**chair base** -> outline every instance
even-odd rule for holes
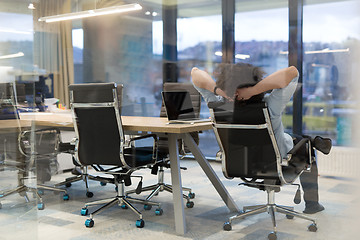
[[[3,198],[13,194],[18,193],[19,195],[24,197],[26,202],[30,202],[27,192],[31,192],[37,197],[38,201],[37,206],[38,210],[43,210],[45,207],[41,196],[42,192],[42,190],[48,190],[56,192],[62,192],[64,193],[63,198],[63,200],[69,200],[69,195],[68,195],[66,190],[57,188],[55,187],[39,184],[38,183],[36,188],[27,186],[25,185],[20,185],[17,187],[11,190],[9,190],[1,194],[0,193],[0,198]],[[0,202],[0,204],[0,209],[2,206]]]
[[[83,206],[85,207],[81,209],[81,215],[88,215],[88,207],[94,205],[105,204],[90,214],[90,218],[85,221],[85,227],[94,227],[94,222],[93,217],[106,209],[118,204],[121,208],[125,209],[130,208],[133,212],[137,214],[139,218],[136,222],[136,227],[140,228],[144,227],[145,221],[144,223],[143,217],[141,213],[138,209],[134,207],[132,203],[137,203],[144,204],[144,210],[150,210],[151,206],[155,206],[159,207],[155,211],[155,215],[162,215],[163,211],[161,207],[160,203],[155,202],[136,198],[129,197],[124,195],[124,183],[122,180],[119,184],[115,183],[118,192],[117,196],[111,198],[105,199],[100,200],[87,203]]]
[[[161,165],[158,174],[158,183],[156,184],[144,187],[141,190],[141,192],[149,191],[153,191],[145,198],[145,202],[149,200],[160,192],[165,191],[172,193],[173,193],[172,186],[173,185],[165,184],[163,180],[164,178],[164,171],[162,166]],[[192,193],[192,192],[191,188],[183,187],[182,188],[183,191],[189,191],[188,195],[183,194],[183,198],[187,200],[186,206],[191,209],[194,205],[194,204],[190,199],[196,198],[195,197],[195,193]],[[132,194],[136,192],[136,190],[131,190],[126,192],[126,195]]]
[[[114,183],[114,181],[113,179],[105,178],[97,176],[94,176],[87,174],[87,169],[82,169],[82,170],[77,172],[80,174],[69,178],[67,178],[63,181],[54,185],[56,187],[65,185],[66,187],[70,187],[72,183],[79,181],[84,181],[86,190],[86,196],[89,198],[93,197],[93,193],[89,190],[89,186],[88,181],[89,180],[99,181],[101,185],[106,185],[106,183]]]
[[[274,231],[269,234],[268,237],[269,239],[273,240],[277,239],[276,232],[277,232],[276,227],[275,212],[278,212],[282,214],[285,214],[288,219],[291,219],[295,217],[301,218],[313,222],[308,227],[308,231],[316,232],[317,230],[316,220],[301,213],[294,211],[292,207],[283,206],[277,205],[274,202],[275,191],[267,189],[268,197],[268,203],[263,205],[247,206],[244,207],[242,212],[234,216],[230,217],[228,221],[224,223],[223,230],[229,231],[232,229],[231,224],[235,219],[244,218],[248,216],[254,215],[266,212],[271,216]]]
[[[159,192],[166,191],[173,194],[172,185],[167,184],[163,183],[158,183],[156,184],[144,187],[141,191],[152,191],[145,199],[145,201],[149,201],[152,197],[157,196]],[[195,196],[194,192],[193,194],[190,188],[184,187],[181,189],[184,191],[188,191],[189,193],[188,195],[184,194],[182,194],[184,199],[186,199],[187,202],[186,205],[188,208],[192,208],[194,205],[194,203],[190,200],[193,199]],[[135,190],[131,190],[126,192],[126,195],[135,193],[137,191]]]

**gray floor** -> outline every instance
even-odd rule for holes
[[[161,202],[164,212],[162,216],[156,216],[153,209],[146,212],[141,205],[135,205],[143,212],[145,227],[141,229],[135,227],[136,216],[130,209],[124,210],[117,206],[105,211],[94,217],[95,224],[93,228],[87,228],[83,225],[87,217],[80,215],[80,210],[86,201],[110,197],[115,194],[113,185],[100,186],[98,182],[90,181],[90,187],[94,194],[94,198],[88,199],[85,195],[83,182],[74,183],[68,190],[71,200],[63,202],[62,196],[47,192],[42,196],[46,206],[44,210],[37,210],[35,201],[30,193],[31,202],[25,203],[24,198],[16,194],[1,200],[2,206],[0,213],[0,239],[56,239],[63,240],[70,239],[74,240],[135,239],[242,239],[267,239],[267,235],[272,229],[272,224],[268,214],[264,213],[233,222],[233,231],[227,232],[222,230],[222,226],[227,217],[233,215],[228,210],[195,161],[189,160],[181,162],[188,170],[182,172],[183,186],[191,186],[196,194],[194,208],[185,208],[186,220],[188,231],[184,236],[180,236],[175,233],[172,200],[172,195],[164,191],[154,198],[157,201]],[[284,216],[277,213],[278,239],[359,239],[357,228],[358,224],[358,205],[359,195],[355,194],[355,190],[359,187],[353,179],[339,178],[327,176],[320,176],[319,179],[321,203],[326,207],[325,211],[312,215],[317,218],[318,230],[316,233],[307,231],[308,221],[300,219],[289,220]],[[235,200],[239,207],[246,205],[261,204],[267,200],[265,192],[238,185],[239,180],[227,180],[223,178],[220,163],[212,162],[214,168]],[[292,201],[296,190],[295,186],[286,186],[276,196],[276,203],[284,205],[294,205]],[[2,171],[0,179],[0,189],[11,188],[10,179],[16,178],[16,172]],[[138,172],[145,177],[144,185],[155,183],[157,179],[148,169]],[[59,181],[71,175],[70,172],[52,177],[52,182]],[[304,207],[303,202],[295,206],[295,210],[302,211]],[[167,172],[165,181],[169,182],[169,172]],[[136,178],[134,183],[134,187],[138,183]],[[137,197],[146,195],[142,194]]]

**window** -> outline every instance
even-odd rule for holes
[[[72,32],[73,52],[74,72],[74,82],[77,83],[82,83],[84,82],[83,75],[83,52],[84,42],[83,29],[73,29]]]
[[[178,1],[177,37],[178,57],[178,82],[191,82],[190,75],[192,67],[197,67],[208,72],[212,75],[217,63],[221,63],[221,57],[218,53],[222,51],[222,26],[221,5],[221,1],[208,1],[198,5],[202,5],[201,6],[190,8],[188,4],[182,4]],[[199,136],[199,147],[205,156],[214,158],[219,148],[212,129],[208,131],[203,131]],[[201,110],[200,114],[202,118],[210,117],[209,109],[204,101],[202,100]]]
[[[288,9],[287,3],[280,7],[277,1],[273,1],[273,6],[271,3],[264,5],[262,0],[252,1],[251,2],[240,0],[236,0],[235,27],[235,62],[249,63],[263,68],[268,75],[280,69],[288,66],[288,55],[283,53],[288,51]]]
[[[33,71],[35,67],[33,65],[33,23],[31,14],[21,14],[0,12],[0,66],[10,66],[17,70],[28,71]]]
[[[355,51],[354,43],[358,42],[359,38],[359,33],[358,28],[360,20],[356,11],[357,7],[357,1],[344,1],[318,4],[317,1],[308,0],[304,6],[303,35],[304,48],[303,77],[303,95],[304,105],[312,103],[320,106],[312,109],[311,115],[305,115],[303,119],[305,126],[304,133],[311,135],[322,135],[332,138],[333,142],[338,145],[349,145],[354,136],[351,136],[352,131],[347,129],[348,127],[352,128],[352,111],[355,99],[352,93],[352,88],[355,80],[352,74],[355,70],[353,62]],[[336,109],[343,109],[340,111],[336,111],[332,110],[334,105]],[[317,122],[309,120],[313,118],[318,118]],[[319,125],[320,121],[324,125]],[[327,127],[323,127],[328,123]]]

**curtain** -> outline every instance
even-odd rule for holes
[[[35,33],[34,38],[34,63],[41,69],[45,69],[49,73],[54,73],[54,97],[59,99],[61,103],[69,107],[69,94],[68,85],[74,82],[73,48],[72,45],[72,21],[66,21],[51,23],[39,22],[38,19],[44,16],[48,16],[71,12],[71,0],[41,0],[35,4],[35,10],[33,11],[34,29]]]

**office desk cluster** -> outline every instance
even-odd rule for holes
[[[189,133],[196,131],[200,131],[212,129],[212,122],[207,122],[192,124],[167,124],[167,118],[151,117],[125,116],[121,116],[124,131],[136,132],[167,133],[169,140],[169,152],[171,171],[171,177],[173,188],[173,197],[175,224],[175,229],[178,234],[186,234],[186,224],[184,210],[184,204],[182,196],[182,185],[180,169],[180,165],[178,147],[178,139],[183,139],[185,143],[189,148],[202,169],[230,211],[239,211],[238,207],[204,156]],[[23,127],[30,127],[33,123],[37,126],[59,127],[65,129],[73,129],[72,117],[69,111],[61,113],[32,113],[30,114],[24,113],[20,115],[20,120],[2,120],[1,129],[6,129],[17,128],[19,124]]]

